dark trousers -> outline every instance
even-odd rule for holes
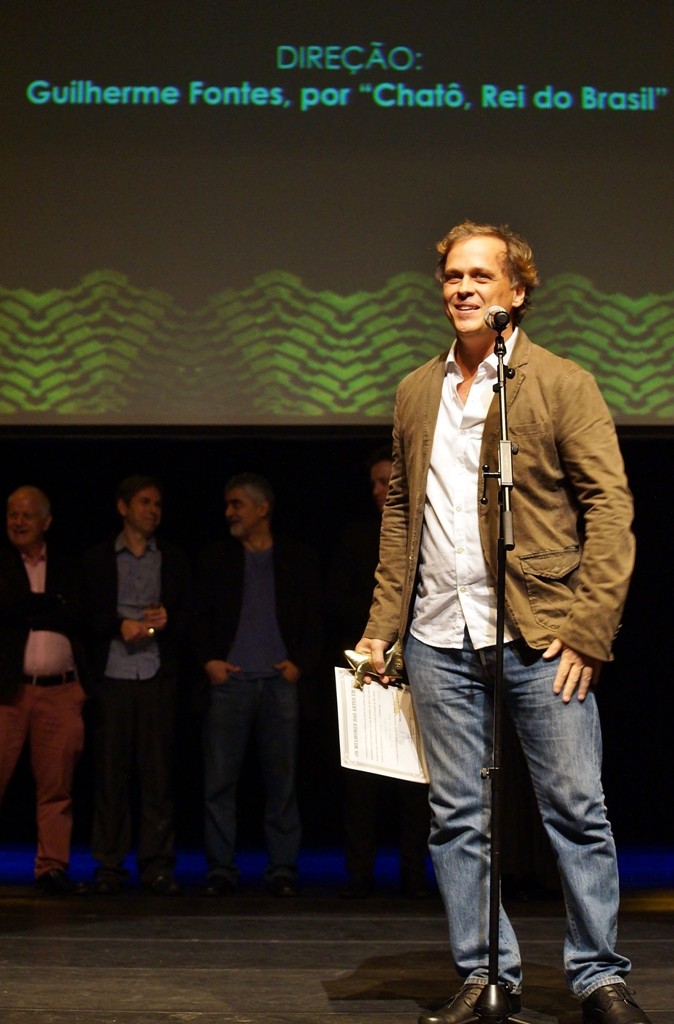
[[[104,677],[94,691],[94,749],[96,776],[92,847],[94,857],[99,863],[97,874],[124,874],[123,862],[132,844],[131,784],[135,772],[139,802],[137,853],[138,865],[142,880],[149,883],[160,874],[172,871],[175,861],[172,787],[172,766],[174,745],[176,688],[176,675],[162,669],[148,680],[129,680]]]
[[[400,878],[403,886],[415,886],[423,883],[426,876],[426,860],[430,827],[430,809],[428,801],[428,786],[413,782],[345,768],[344,809],[345,833],[345,861],[348,875],[368,881],[373,879],[380,828],[383,819],[390,823],[392,819],[397,828],[400,858]],[[386,832],[392,832],[390,824]]]
[[[296,757],[298,722],[298,699],[296,686],[277,675],[269,678],[239,680],[235,678],[211,689],[211,702],[204,724],[205,811],[205,840],[208,875],[236,880],[238,875],[235,859],[237,820],[237,787],[247,745],[251,737],[255,736],[265,789],[264,829],[269,858],[265,874],[267,880],[280,876],[295,876],[301,836],[301,828],[296,795]]]

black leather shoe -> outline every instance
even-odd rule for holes
[[[166,874],[161,874],[146,883],[153,893],[162,896],[177,896],[182,894],[181,888],[175,880],[172,875]]]
[[[122,880],[114,876],[103,876],[96,878],[94,884],[94,895],[115,895],[120,893],[122,889]]]
[[[208,879],[200,891],[200,895],[212,898],[225,897],[234,893],[236,889],[236,885],[231,879],[224,877],[216,877]]]
[[[475,1007],[483,991],[484,986],[472,983],[466,983],[450,1001],[434,1013],[421,1015],[418,1019],[418,1024],[468,1024],[479,1019],[475,1011]],[[518,1012],[521,1008],[521,999],[519,995],[509,994],[507,998],[509,1003],[509,1012]]]
[[[651,1020],[635,1001],[633,991],[624,984],[601,986],[582,1002],[583,1020],[584,1024],[652,1024]]]
[[[61,896],[86,895],[88,890],[86,886],[82,883],[76,883],[70,880],[63,869],[53,869],[40,875],[35,881],[35,888],[39,891],[48,895]]]
[[[295,897],[299,896],[299,889],[294,879],[288,876],[276,876],[271,879],[268,884],[269,892],[276,897],[284,898]]]

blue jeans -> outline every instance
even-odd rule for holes
[[[558,662],[546,662],[520,640],[504,646],[504,699],[518,733],[527,760],[543,822],[555,855],[568,911],[563,961],[570,988],[581,1000],[603,985],[623,982],[631,963],[615,952],[619,892],[615,844],[607,818],[601,781],[601,733],[594,694],[566,704],[551,690]],[[481,768],[492,765],[494,648],[476,652],[466,635],[463,650],[432,648],[409,635],[404,656],[429,767],[432,822],[429,846],[448,918],[452,952],[459,976],[482,984],[488,976],[490,782],[481,779]],[[512,925],[501,906],[499,934],[499,978],[519,993],[522,982],[521,957]],[[504,829],[508,822],[507,792],[504,796]]]
[[[297,688],[279,675],[270,678],[244,679],[231,678],[222,685],[212,687],[210,705],[204,724],[205,840],[208,876],[237,880],[238,872],[235,862],[237,785],[249,737],[254,733],[265,789],[264,827],[269,861],[264,877],[295,876],[301,836],[300,822],[296,796],[296,761],[298,710]]]

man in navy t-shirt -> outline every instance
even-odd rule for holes
[[[223,896],[237,887],[238,871],[235,862],[237,786],[248,741],[254,733],[265,790],[264,830],[269,859],[264,878],[268,887],[277,896],[297,895],[296,867],[301,831],[296,795],[296,759],[298,716],[298,685],[315,666],[320,654],[320,586],[317,556],[303,544],[272,535],[271,522],[274,497],[270,482],[255,473],[243,473],[230,479],[225,488],[225,515],[231,539],[205,549],[200,556],[197,591],[197,651],[210,687],[204,727],[206,895]]]

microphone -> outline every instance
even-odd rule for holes
[[[503,307],[497,306],[493,306],[488,309],[484,319],[487,326],[491,329],[500,332],[508,326],[510,322],[510,315]]]

